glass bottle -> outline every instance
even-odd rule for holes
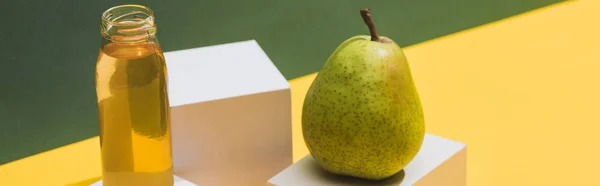
[[[165,59],[155,34],[156,30],[153,12],[150,8],[139,5],[121,5],[110,8],[102,14],[101,27],[102,42],[96,66],[96,83],[102,164],[103,186],[173,186],[171,141],[170,120],[170,109],[167,86],[167,73]]]

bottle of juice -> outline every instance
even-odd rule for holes
[[[170,107],[168,98],[167,79],[167,71],[164,57],[155,34],[154,15],[150,8],[139,5],[120,5],[107,10],[102,14],[101,27],[102,42],[96,66],[96,83],[102,164],[103,186],[173,186],[170,120]]]

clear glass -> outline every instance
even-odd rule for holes
[[[173,186],[171,138],[170,123],[170,109],[167,86],[167,73],[165,59],[155,34],[154,16],[152,10],[144,6],[138,5],[120,5],[107,10],[102,14],[101,27],[102,43],[96,65],[96,83],[102,164],[103,186]]]

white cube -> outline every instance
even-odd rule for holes
[[[175,174],[197,185],[264,185],[268,179],[292,163],[291,98],[290,86],[287,81],[270,60],[255,40],[204,47],[168,52],[164,53],[167,63],[171,114],[174,167]]]
[[[379,181],[372,181],[342,176],[338,176],[327,172],[318,165],[311,155],[308,155],[279,173],[269,180],[269,184],[280,186],[316,186],[333,185],[337,186],[356,185],[370,185],[411,186],[466,186],[466,145],[462,143],[457,142],[429,134],[426,134],[422,147],[415,158],[399,173],[387,179]]]

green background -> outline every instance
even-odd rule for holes
[[[363,7],[370,7],[379,33],[392,38],[403,47],[501,19],[561,1],[557,0],[385,0],[374,1],[344,0],[256,0],[252,1],[230,0],[164,1],[148,0],[119,1],[115,0],[93,1],[69,0],[54,1],[16,0],[2,0],[0,4],[0,165],[5,163],[98,135],[94,75],[94,69],[100,43],[99,26],[101,13],[110,7],[120,4],[133,3],[147,5],[155,11],[159,39],[164,50],[169,51],[253,39],[258,42],[287,79],[291,79],[318,71],[328,56],[343,40],[358,34],[369,34],[357,11]]]

